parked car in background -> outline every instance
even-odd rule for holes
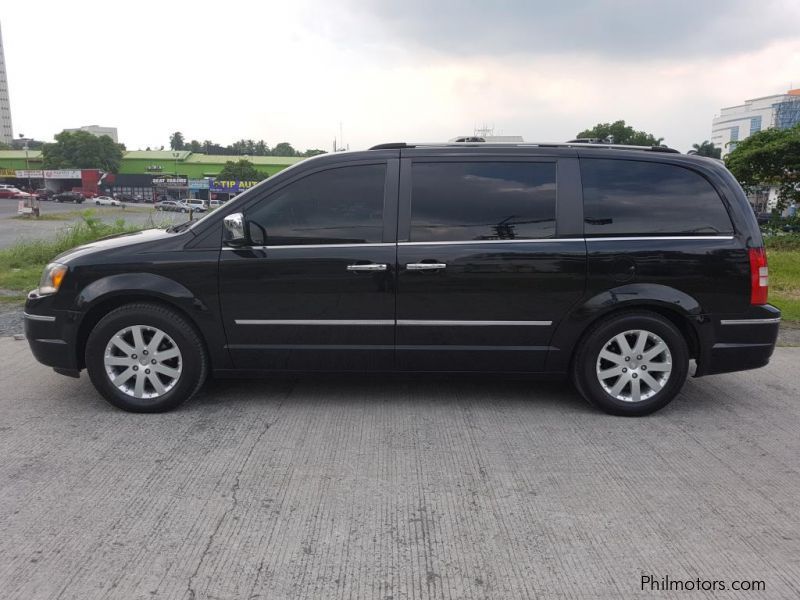
[[[71,191],[81,194],[84,198],[84,199],[88,199],[93,198],[99,195],[95,191],[89,190],[79,187],[74,187]]]
[[[188,199],[184,202],[191,207],[193,211],[204,212],[208,207],[205,201],[201,199]]]
[[[119,200],[108,196],[99,196],[93,199],[93,201],[96,205],[101,206],[110,206],[125,207],[125,204]]]
[[[32,195],[12,186],[7,186],[0,188],[0,198],[9,199],[23,199],[28,198]]]
[[[69,202],[77,204],[83,203],[85,199],[84,195],[82,193],[73,191],[66,191],[54,195],[53,200],[58,203]]]
[[[755,213],[757,221],[759,225],[763,225],[769,222],[772,218],[772,212],[759,212]]]
[[[190,209],[190,207],[184,203],[178,201],[170,200],[164,200],[166,201],[157,202],[154,206],[154,210],[162,211],[166,211],[188,213]]]
[[[45,200],[51,200],[56,193],[56,191],[46,188],[35,189],[34,194],[38,200],[42,201]]]
[[[113,198],[126,203],[140,203],[144,202],[144,198],[140,195],[135,195],[124,193],[114,193]]]

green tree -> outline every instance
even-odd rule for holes
[[[706,140],[698,144],[693,144],[694,153],[700,156],[715,158],[719,159],[721,156],[721,149],[716,147],[714,143]]]
[[[633,127],[626,125],[625,120],[619,120],[613,123],[599,123],[592,128],[579,132],[576,137],[581,138],[594,138],[604,141],[608,141],[617,144],[649,146],[661,145],[664,138],[657,138],[651,134],[643,131],[636,131]]]
[[[94,168],[114,173],[118,172],[125,148],[123,144],[116,143],[108,136],[96,136],[84,131],[63,131],[55,136],[55,142],[43,145],[43,168],[48,169],[75,168]]]
[[[255,150],[254,154],[257,156],[265,156],[269,155],[270,151],[269,147],[264,140],[259,140],[255,146]]]
[[[191,140],[188,145],[189,150],[194,153],[198,153],[202,152],[203,148],[202,144],[197,140]],[[187,146],[184,146],[184,149],[187,149]]]
[[[183,134],[179,131],[175,131],[170,137],[170,148],[173,150],[184,150],[184,139]]]
[[[307,157],[315,156],[317,155],[324,154],[327,152],[326,151],[319,149],[307,149],[302,155],[302,156]]]
[[[251,162],[244,159],[237,161],[227,161],[217,178],[221,180],[259,181],[268,177],[268,174],[257,170]]]
[[[275,146],[272,150],[271,155],[276,156],[293,157],[298,155],[297,151],[293,148],[291,144],[287,142],[281,142]]]
[[[778,129],[772,128],[760,131],[737,143],[735,147],[725,158],[726,165],[743,187],[749,191],[765,186],[774,186],[778,188],[778,209],[782,211],[791,200],[800,201],[800,124],[788,129]]]

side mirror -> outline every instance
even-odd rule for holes
[[[224,217],[223,224],[223,241],[226,245],[233,246],[241,246],[247,244],[248,240],[246,233],[244,215],[241,213],[233,213]]]

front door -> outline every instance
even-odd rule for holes
[[[236,369],[258,370],[385,370],[393,368],[395,311],[396,209],[398,159],[348,162],[311,171],[270,192],[243,210],[253,242],[252,246],[223,249],[220,262],[220,294],[229,350]]]
[[[553,331],[560,320],[585,292],[586,252],[578,215],[571,213],[571,205],[579,200],[577,160],[540,157],[454,158],[419,156],[402,160],[398,257],[397,335],[397,364],[400,369],[424,371],[467,371],[542,372]]]

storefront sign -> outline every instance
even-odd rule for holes
[[[209,181],[206,179],[190,179],[188,182],[188,187],[192,189],[209,189]]]
[[[22,178],[20,179],[31,178],[37,178],[41,179],[43,176],[43,170],[16,170],[15,173],[16,178]]]
[[[213,192],[238,193],[246,190],[256,185],[261,182],[253,181],[225,180],[214,180],[209,188]]]
[[[16,171],[12,169],[0,169],[0,177],[6,178],[12,178],[16,177]]]
[[[60,169],[62,170],[44,170],[44,179],[81,179],[81,170]]]
[[[161,177],[157,177],[153,178],[152,182],[154,186],[169,187],[187,187],[188,181],[187,177],[177,176],[165,176]]]

